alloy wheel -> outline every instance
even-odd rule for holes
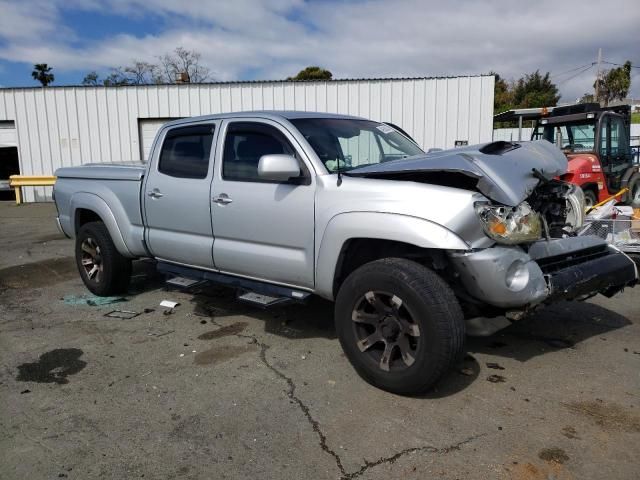
[[[352,312],[352,320],[358,348],[363,355],[367,355],[383,371],[398,371],[407,369],[414,363],[421,344],[421,332],[412,312],[398,296],[387,292],[369,291],[360,298]]]
[[[81,263],[88,278],[96,283],[100,283],[103,276],[103,263],[99,245],[97,243],[93,238],[89,237],[83,240],[81,245],[82,255]]]

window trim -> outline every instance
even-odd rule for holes
[[[300,149],[296,148],[283,129],[271,123],[260,119],[243,118],[241,119],[228,119],[224,128],[224,137],[220,143],[219,151],[220,161],[219,175],[222,180],[228,182],[291,185],[311,185],[311,175],[310,170],[300,153]],[[298,161],[301,173],[299,177],[292,178],[286,181],[278,181],[256,178],[240,178],[230,177],[224,174],[225,154],[226,144],[231,128],[238,124],[250,124],[257,125],[262,128],[273,129],[278,133],[294,153],[292,156]]]
[[[162,140],[156,157],[155,168],[156,173],[172,178],[184,180],[206,180],[211,177],[213,160],[215,157],[216,139],[219,128],[219,123],[213,122],[204,122],[202,123],[182,124],[174,125],[164,129],[162,136]],[[161,170],[161,162],[163,150],[168,139],[183,136],[190,136],[188,135],[174,135],[174,132],[181,130],[205,130],[208,129],[211,136],[211,144],[207,161],[207,169],[204,177],[199,176],[197,177],[192,176],[186,177],[173,175]]]

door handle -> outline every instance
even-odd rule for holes
[[[227,194],[222,193],[219,196],[212,198],[212,202],[213,202],[220,205],[224,205],[232,203],[233,199],[229,198]]]
[[[153,189],[152,191],[148,192],[147,193],[148,196],[152,198],[160,198],[164,195],[157,189]]]

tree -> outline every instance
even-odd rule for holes
[[[54,81],[55,78],[53,73],[51,73],[53,67],[49,67],[46,63],[44,64],[35,64],[32,73],[33,79],[39,81],[44,88]]]
[[[516,108],[529,108],[551,106],[555,106],[560,98],[557,86],[551,82],[549,72],[542,76],[537,69],[534,73],[523,75],[515,84],[513,90],[513,102]]]
[[[556,106],[560,97],[557,86],[550,81],[550,74],[541,75],[538,70],[530,74],[526,74],[516,81],[507,81],[498,74],[494,72],[489,72],[495,76],[494,97],[494,114],[501,113],[513,109],[552,106]],[[495,126],[502,127],[506,127],[513,126],[511,122],[501,122]]]
[[[173,83],[177,82],[179,77],[183,78],[179,81],[190,83],[203,83],[209,80],[211,76],[210,69],[200,63],[201,54],[195,51],[186,50],[182,47],[178,47],[173,52],[158,57],[159,61],[159,65],[155,66],[153,75],[155,83]]]
[[[578,100],[578,103],[582,104],[587,103],[591,103],[595,102],[595,98],[594,94],[586,93]]]
[[[107,76],[103,82],[103,86],[123,86],[131,84],[130,80],[121,68],[112,68],[111,73]]]
[[[623,100],[627,96],[631,83],[631,70],[632,66],[630,61],[626,61],[624,65],[617,68],[613,68],[599,76],[594,83],[594,88],[596,92],[596,100],[607,106],[612,100]]]
[[[495,79],[494,94],[494,113],[500,113],[509,110],[513,107],[513,86],[511,85],[496,72],[489,72],[493,74]]]
[[[178,47],[172,52],[158,57],[158,63],[151,63],[134,59],[129,66],[110,68],[111,73],[101,82],[104,86],[141,85],[187,82],[185,83],[203,83],[211,79],[210,69],[200,63],[201,54],[197,52]],[[87,74],[83,81],[83,85],[100,85],[98,74],[94,71]]]
[[[157,71],[158,67],[156,65],[141,61],[134,61],[132,65],[123,68],[121,71],[122,76],[127,78],[128,84],[138,85],[153,84],[157,76]]]
[[[310,80],[331,80],[333,75],[330,71],[322,68],[318,66],[308,66],[299,72],[296,76],[292,77],[288,77],[287,80],[299,81]]]
[[[87,73],[82,82],[83,85],[90,86],[98,86],[99,84],[99,75],[94,71]]]

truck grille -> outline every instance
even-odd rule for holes
[[[536,261],[544,274],[551,274],[566,268],[577,265],[602,257],[609,255],[608,245],[604,244],[573,252],[569,254],[560,255],[538,259]]]

